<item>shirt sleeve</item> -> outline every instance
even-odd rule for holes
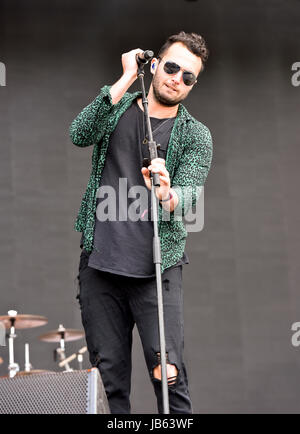
[[[69,129],[70,137],[73,144],[82,147],[86,147],[94,144],[100,141],[104,134],[113,106],[110,91],[110,86],[104,86],[101,90],[99,95],[87,106],[83,109],[73,121]]]
[[[183,216],[188,212],[191,207],[195,206],[202,190],[211,166],[213,150],[213,146],[211,134],[208,128],[202,124],[199,123],[194,130],[188,133],[186,139],[186,146],[174,175],[172,182],[172,187],[177,193],[179,201],[177,206],[174,211],[176,215]]]

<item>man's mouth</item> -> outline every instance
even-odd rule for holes
[[[177,89],[169,85],[165,84],[167,88],[171,90],[172,91],[177,93]]]

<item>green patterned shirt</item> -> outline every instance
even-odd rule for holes
[[[183,105],[180,103],[168,145],[166,159],[166,167],[170,176],[171,187],[177,192],[179,203],[173,212],[169,213],[159,205],[159,213],[158,226],[161,249],[161,271],[177,263],[181,258],[185,248],[187,232],[183,221],[183,217],[191,207],[195,205],[200,193],[200,187],[204,185],[207,176],[211,165],[213,148],[211,135],[209,129],[190,115]],[[123,113],[127,110],[135,99],[140,96],[140,92],[132,93],[126,93],[118,103],[113,105],[110,92],[110,86],[104,86],[97,97],[75,118],[70,127],[70,136],[73,143],[78,146],[83,147],[94,145],[92,160],[92,166],[90,178],[75,222],[75,229],[84,234],[84,248],[90,253],[93,249],[94,232],[96,213],[96,193],[100,183],[102,171],[104,166],[110,137]]]

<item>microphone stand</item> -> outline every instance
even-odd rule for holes
[[[158,199],[155,194],[155,189],[160,186],[160,181],[158,173],[151,174],[151,194],[152,216],[154,232],[153,245],[153,261],[155,265],[157,291],[158,311],[159,332],[160,344],[161,374],[163,405],[164,414],[169,414],[169,400],[167,378],[166,353],[165,342],[164,319],[162,290],[161,267],[161,260],[160,239],[158,233]],[[148,109],[148,101],[146,95],[144,83],[144,67],[147,62],[146,60],[141,60],[137,55],[136,59],[138,64],[138,77],[140,82],[142,93],[142,102],[144,109],[144,113],[146,121],[146,127],[148,135],[148,145],[150,157],[150,161],[158,157],[157,150],[157,145],[153,138],[151,124]]]

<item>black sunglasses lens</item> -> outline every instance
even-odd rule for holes
[[[171,62],[166,62],[164,65],[164,71],[168,74],[174,74],[180,71],[180,66],[175,63]]]
[[[193,85],[196,81],[196,78],[194,74],[189,72],[184,72],[183,75],[183,81],[185,84],[185,85],[189,86]]]
[[[164,71],[168,74],[175,74],[179,72],[180,70],[180,66],[173,62],[171,62],[167,61],[164,65]],[[190,72],[186,71],[184,72],[183,73],[183,81],[185,85],[190,86],[194,84],[196,82],[196,78],[194,74]]]

